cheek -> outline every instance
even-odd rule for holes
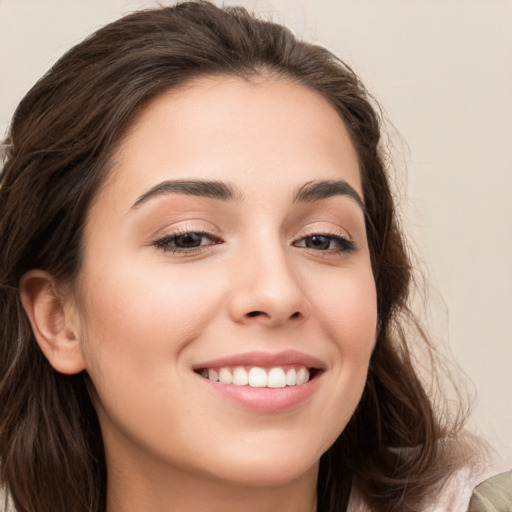
[[[88,372],[94,380],[110,379],[129,378],[130,374],[156,375],[164,360],[168,365],[175,364],[189,343],[199,335],[218,309],[219,288],[210,283],[201,283],[198,277],[191,273],[173,271],[159,264],[140,266],[128,265],[120,261],[116,264],[89,267],[88,277],[84,287],[84,310],[81,324],[85,327],[83,338]]]
[[[169,454],[177,450],[168,434],[172,427],[180,442],[194,434],[189,424],[181,429],[182,417],[189,407],[187,382],[190,377],[186,375],[191,347],[218,311],[219,296],[223,291],[213,283],[201,283],[199,278],[180,270],[172,273],[167,265],[128,265],[119,260],[116,265],[89,266],[83,294],[83,342],[86,367],[94,388],[95,402],[106,443],[116,447],[113,432],[122,432],[125,437],[139,443],[146,439],[153,444],[152,449],[168,448]]]
[[[353,272],[330,282],[329,286],[319,291],[314,299],[318,313],[322,319],[322,324],[325,328],[329,337],[334,343],[341,356],[356,360],[368,361],[375,344],[377,319],[377,307],[376,288],[372,273],[368,268],[363,271],[357,273]]]
[[[344,276],[337,282],[333,279],[328,286],[315,296],[316,310],[320,318],[319,327],[323,329],[325,335],[330,341],[330,360],[335,371],[333,373],[331,403],[326,408],[330,413],[330,421],[335,430],[344,427],[352,415],[362,395],[366,381],[369,363],[376,342],[377,306],[375,283],[370,269],[359,273],[350,273],[354,277]],[[332,443],[341,431],[337,430]]]

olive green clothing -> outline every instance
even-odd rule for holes
[[[468,512],[512,512],[512,470],[507,472],[501,473],[490,478],[479,484],[474,490],[470,502]]]

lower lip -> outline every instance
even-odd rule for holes
[[[311,380],[304,384],[293,386],[289,386],[282,388],[270,388],[264,387],[260,388],[247,386],[238,386],[212,381],[200,376],[198,377],[215,392],[225,398],[235,402],[244,407],[260,412],[272,413],[286,411],[298,406],[306,401],[313,393],[317,386],[320,376],[318,375]]]

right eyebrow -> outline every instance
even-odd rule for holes
[[[216,199],[223,201],[232,201],[239,200],[242,196],[241,192],[237,190],[234,186],[220,181],[198,180],[167,180],[154,186],[139,197],[132,206],[131,210],[136,209],[149,200],[164,194],[174,193]]]

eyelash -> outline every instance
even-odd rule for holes
[[[152,244],[158,249],[175,254],[192,254],[208,248],[214,245],[218,245],[224,243],[221,239],[205,231],[181,230],[167,235]],[[357,248],[356,244],[344,236],[338,234],[326,233],[313,233],[307,236],[303,236],[291,244],[296,247],[302,247],[319,253],[328,254],[349,254],[354,252]],[[180,247],[176,245],[177,240],[186,237],[196,237],[200,243],[190,247]],[[326,249],[318,249],[313,246],[299,245],[299,242],[304,242],[306,245],[308,241],[312,242],[315,238],[320,239],[324,239],[324,242],[328,242],[329,247]],[[202,243],[205,238],[209,239],[210,243]],[[330,247],[333,243],[338,246],[334,249]]]
[[[357,249],[355,242],[339,234],[325,233],[314,233],[307,236],[303,236],[297,241],[293,243],[294,246],[307,248],[314,251],[318,251],[322,253],[333,254],[352,253]],[[319,239],[324,239],[329,242],[329,246],[333,243],[339,246],[335,249],[331,248],[325,249],[318,249],[314,247],[308,247],[305,245],[297,245],[298,242],[307,241],[307,240],[312,241],[316,238]]]
[[[185,230],[181,230],[170,234],[154,242],[153,245],[157,248],[165,252],[190,254],[191,253],[197,252],[205,248],[222,243],[222,240],[205,231]],[[179,247],[176,245],[172,245],[173,241],[175,243],[179,238],[183,238],[189,236],[195,236],[210,239],[212,243],[205,244],[189,247]]]

